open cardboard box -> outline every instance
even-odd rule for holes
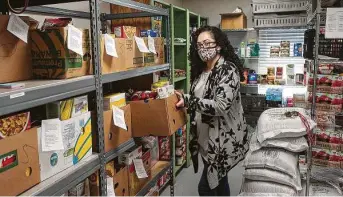
[[[32,187],[40,182],[40,171],[38,151],[37,132],[37,128],[33,128],[16,135],[0,140],[0,161],[1,165],[0,170],[0,177],[1,183],[0,196],[13,196],[18,195],[23,192]]]
[[[144,101],[134,101],[130,102],[131,107],[132,121],[132,131],[133,137],[139,137],[152,135],[157,136],[169,136],[176,132],[176,130],[185,125],[187,120],[185,110],[183,109],[176,109],[175,105],[178,101],[177,95],[172,95],[167,98],[163,99],[150,100]]]
[[[115,193],[118,196],[129,196],[128,176],[128,168],[127,166],[123,166],[115,165],[115,169],[114,176],[113,175]]]
[[[105,152],[108,152],[114,149],[119,147],[122,144],[126,142],[132,138],[132,134],[131,113],[131,108],[130,104],[125,106],[120,109],[124,110],[125,118],[125,122],[127,126],[128,130],[125,130],[114,125],[113,120],[113,114],[112,110],[104,111],[104,117],[103,115],[104,121],[104,134]]]
[[[151,154],[150,149],[143,154],[143,155],[141,159],[143,160],[143,164],[148,177],[146,178],[139,179],[136,173],[134,163],[132,162],[128,167],[128,171],[129,189],[129,195],[131,196],[135,196],[151,178]]]

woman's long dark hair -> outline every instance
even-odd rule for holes
[[[190,48],[190,52],[188,58],[190,62],[191,66],[191,81],[194,81],[203,71],[206,67],[206,63],[201,60],[198,54],[197,47],[197,43],[198,37],[201,33],[206,32],[208,32],[212,34],[214,39],[215,40],[217,45],[221,48],[220,55],[227,61],[234,63],[238,70],[240,75],[240,80],[242,81],[244,80],[243,69],[244,71],[243,65],[240,59],[239,58],[235,53],[234,49],[230,43],[226,34],[219,29],[219,28],[211,26],[206,26],[198,29],[192,36],[192,40]]]

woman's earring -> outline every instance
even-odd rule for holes
[[[219,53],[220,53],[220,49],[218,48],[216,48],[216,52]]]

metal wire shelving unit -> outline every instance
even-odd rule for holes
[[[89,12],[85,12],[42,6],[44,5],[75,2],[80,2],[80,0],[30,0],[25,13],[32,13],[42,15],[68,17],[86,19],[90,20],[92,60],[94,75],[87,76],[63,80],[35,80],[25,81],[26,88],[18,90],[0,90],[0,116],[42,105],[52,102],[83,94],[95,92],[95,99],[96,127],[91,130],[97,133],[98,139],[98,151],[76,165],[40,183],[22,194],[25,196],[61,196],[96,171],[99,170],[100,191],[100,195],[107,196],[107,190],[105,166],[107,162],[113,159],[135,145],[133,139],[123,144],[116,149],[109,152],[105,153],[104,148],[103,109],[103,84],[145,75],[165,70],[170,70],[172,63],[171,55],[170,24],[169,19],[170,15],[169,10],[160,8],[129,0],[101,0],[104,2],[111,4],[131,8],[141,12],[122,14],[102,14],[100,8],[100,0],[89,0]],[[163,16],[167,22],[166,29],[166,57],[167,63],[157,66],[147,67],[115,73],[103,75],[101,71],[100,56],[100,37],[102,33],[106,33],[105,22],[109,20],[143,17],[152,17],[155,16]],[[169,162],[165,162],[159,166],[158,170],[151,179],[142,189],[137,195],[145,195],[153,185],[165,172],[169,171],[173,174],[173,159]],[[7,5],[7,0],[0,0],[0,12],[4,14],[8,14]],[[22,0],[10,0],[12,8],[19,8],[23,6]],[[172,196],[174,195],[174,183],[173,176],[169,176],[171,177],[169,182]]]

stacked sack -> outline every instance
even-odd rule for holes
[[[246,169],[243,176],[245,178],[240,196],[295,196],[302,190],[300,174],[298,163],[299,153],[308,150],[308,144],[305,135],[316,126],[316,122],[312,121],[305,109],[299,108],[275,108],[264,111],[259,118],[255,133],[251,136],[250,149],[243,164]]]

